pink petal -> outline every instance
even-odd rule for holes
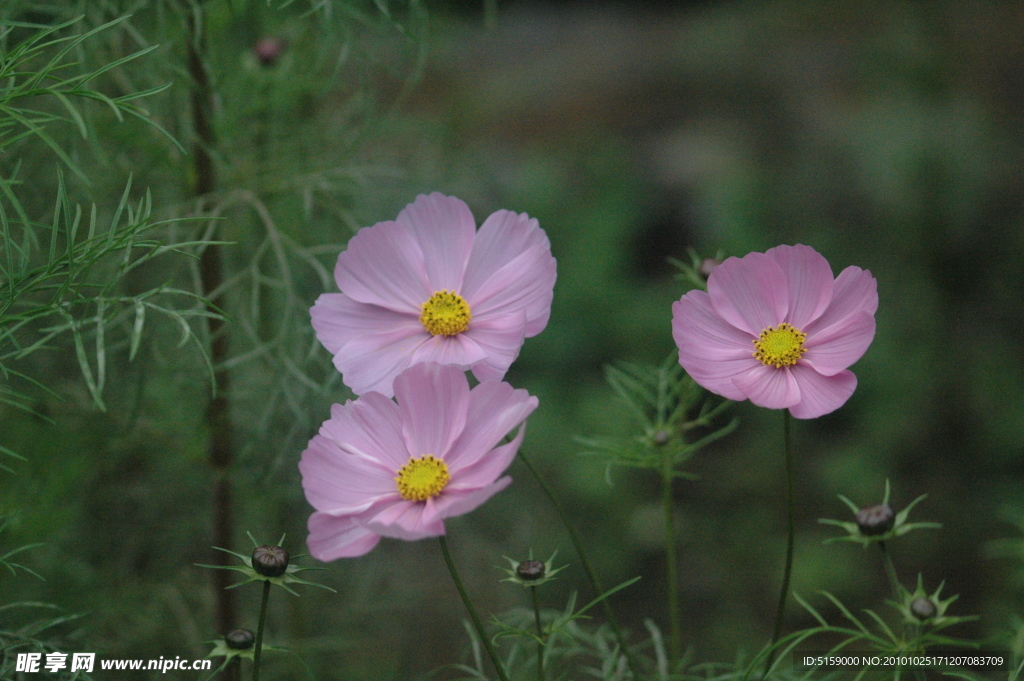
[[[756,367],[733,378],[734,383],[755,405],[771,409],[780,409],[790,407],[799,402],[801,398],[800,388],[792,372],[792,367],[777,368],[763,365],[758,362]]]
[[[441,536],[445,534],[445,529],[432,498],[422,502],[403,500],[384,509],[376,515],[368,518],[364,521],[367,528],[385,537],[413,541],[429,537]]]
[[[346,455],[359,456],[375,462],[392,477],[397,470],[406,463],[410,455],[405,446],[399,408],[395,402],[376,392],[371,392],[354,401],[350,401],[343,405],[332,405],[331,418],[321,426],[320,435],[332,441]]]
[[[847,368],[860,359],[871,343],[875,335],[876,323],[873,315],[864,310],[844,318],[839,322],[809,336],[805,344],[807,351],[801,360],[811,365],[817,373],[827,376],[832,376]]]
[[[518,430],[514,439],[510,442],[494,449],[484,451],[463,458],[458,469],[452,472],[452,479],[446,490],[469,489],[476,489],[490,484],[504,472],[515,458],[524,436],[525,425]]]
[[[714,310],[728,323],[755,336],[768,327],[775,326],[784,321],[788,312],[789,291],[785,274],[773,258],[761,253],[751,253],[741,258],[731,257],[713,269],[708,281],[708,293]]]
[[[691,291],[673,305],[672,333],[680,352],[680,363],[689,375],[704,388],[729,399],[744,401],[747,396],[732,382],[734,377],[760,365],[753,357],[752,336],[725,322],[713,309],[708,295],[700,291]]]
[[[420,313],[422,304],[433,294],[424,261],[424,253],[407,226],[392,222],[382,222],[370,227],[364,228],[351,238],[346,249],[339,256],[335,270],[335,278],[342,292],[357,302],[382,306],[396,311]]]
[[[421,327],[417,332],[411,325],[379,333],[357,336],[344,345],[334,357],[334,364],[342,373],[345,384],[358,396],[371,391],[379,392],[388,397],[393,396],[393,381],[409,364],[418,347],[433,337]]]
[[[531,337],[542,331],[548,321],[556,276],[556,262],[552,256],[548,239],[535,220],[526,215],[503,210],[491,215],[482,225],[467,267],[462,293],[469,303],[474,317],[523,309],[528,319],[526,336]]]
[[[453,336],[436,335],[430,337],[417,348],[410,360],[410,365],[431,362],[455,365],[464,370],[487,358],[487,353],[464,332]]]
[[[793,374],[799,384],[801,398],[800,402],[790,407],[790,413],[794,418],[803,419],[815,418],[836,410],[846,402],[856,389],[857,379],[851,371],[843,371],[831,376],[823,376],[810,367],[799,363],[792,368]]]
[[[317,337],[327,350],[333,354],[338,354],[344,345],[354,339],[366,335],[395,334],[399,337],[408,337],[414,335],[427,333],[419,320],[419,313],[399,312],[375,305],[360,303],[343,294],[326,293],[319,296],[310,312],[313,327]]]
[[[317,512],[311,515],[308,522],[309,535],[307,541],[310,553],[315,558],[323,562],[344,558],[361,556],[373,549],[379,541],[381,536],[369,530],[356,519],[350,516],[337,517],[327,513]]]
[[[479,507],[497,493],[504,489],[512,482],[511,478],[506,476],[484,487],[464,490],[446,491],[436,498],[437,513],[446,519],[467,513]]]
[[[513,389],[511,385],[501,382],[490,381],[476,385],[469,394],[469,407],[464,428],[444,459],[449,466],[453,482],[457,481],[459,473],[462,469],[475,463],[483,457],[491,458],[489,453],[502,438],[527,418],[538,407],[538,400],[523,390]],[[485,482],[490,483],[503,471],[504,466]],[[522,441],[522,427],[515,440]]]
[[[423,261],[428,280],[432,289],[420,302],[424,302],[433,291],[444,290],[458,291],[462,288],[464,272],[476,237],[476,223],[467,205],[461,200],[435,192],[429,195],[421,195],[401,211],[396,221],[410,231],[418,243],[423,255]]]
[[[870,272],[854,266],[850,266],[843,270],[835,281],[832,301],[823,314],[806,328],[800,329],[810,336],[830,327],[859,312],[866,312],[874,316],[878,306],[877,282]]]
[[[832,300],[834,276],[826,259],[811,247],[799,244],[794,246],[779,246],[768,250],[766,254],[778,264],[786,276],[789,294],[789,309],[786,321],[800,330],[822,314]]]
[[[299,463],[299,469],[302,476],[302,485],[307,499],[314,508],[320,511],[351,514],[363,512],[375,504],[398,496],[393,472],[367,458],[344,453],[332,442],[320,434],[312,438]]]
[[[469,389],[467,380],[462,370],[457,367],[431,363],[412,366],[396,378],[394,384],[396,398],[399,404],[405,439],[409,452],[416,457],[431,454],[439,458],[445,458],[451,445],[464,429],[469,407]]]
[[[472,321],[468,330],[461,335],[476,344],[486,355],[485,359],[473,365],[473,371],[478,380],[500,380],[517,357],[524,341],[526,325],[526,317],[523,310],[518,310],[505,314],[492,314],[482,319]]]
[[[672,306],[673,317],[672,326],[673,337],[680,350],[681,357],[708,360],[732,360],[744,358],[752,358],[754,351],[752,335],[740,330],[725,321],[713,308],[708,294],[702,291],[690,291]]]

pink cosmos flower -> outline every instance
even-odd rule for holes
[[[673,305],[673,336],[679,349],[681,365],[696,382],[712,392],[737,401],[749,399],[756,405],[774,409],[788,408],[794,418],[811,419],[833,411],[843,405],[856,388],[856,377],[847,369],[863,355],[876,333],[874,315],[878,307],[877,282],[868,270],[848,266],[835,280],[826,259],[807,245],[777,246],[764,253],[751,253],[741,258],[731,257],[711,271],[706,291],[690,291]]]
[[[525,432],[522,425],[511,442],[496,447],[502,438],[537,407],[538,399],[501,381],[484,381],[470,390],[466,376],[458,367],[426,363],[410,367],[394,380],[397,403],[375,391],[342,405],[333,405],[331,416],[303,453],[299,466],[306,498],[316,510],[308,520],[310,554],[322,561],[362,555],[371,550],[382,536],[410,540],[445,535],[444,519],[473,510],[511,483],[511,477],[499,477],[515,457]]]
[[[550,251],[550,242],[534,218],[505,210],[494,212],[476,231],[476,223],[466,204],[458,199],[437,193],[419,196],[393,220],[359,230],[339,256],[334,275],[341,292],[321,294],[310,312],[318,340],[334,355],[334,363],[346,383],[358,396],[372,390],[391,397],[394,378],[409,366],[425,362],[452,364],[472,371],[479,380],[500,380],[517,356],[525,338],[539,334],[548,322],[557,267]]]

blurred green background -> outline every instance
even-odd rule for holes
[[[862,505],[879,502],[888,477],[896,510],[927,492],[910,519],[941,522],[943,530],[914,532],[891,547],[901,580],[962,595],[950,612],[982,616],[950,634],[998,637],[1022,605],[1021,563],[991,556],[991,541],[1022,536],[1013,519],[1024,516],[1024,93],[1024,6],[1015,2],[838,1],[653,3],[527,2],[335,2],[316,7],[257,0],[207,0],[208,65],[213,91],[218,187],[212,199],[229,279],[231,417],[235,435],[236,550],[246,550],[245,531],[301,552],[308,513],[295,466],[306,442],[346,392],[308,328],[308,308],[320,293],[333,290],[333,260],[355,229],[391,218],[420,192],[441,191],[467,200],[479,221],[501,207],[531,214],[548,233],[559,268],[550,324],[526,344],[506,380],[541,398],[524,442],[570,508],[606,585],[644,576],[613,601],[627,627],[638,633],[647,617],[666,627],[658,477],[584,456],[576,436],[630,434],[636,425],[602,378],[602,366],[617,359],[658,364],[673,350],[670,304],[686,290],[666,258],[762,251],[777,244],[808,243],[828,258],[836,274],[850,264],[870,269],[879,282],[878,335],[855,370],[859,389],[839,412],[794,427],[799,527],[793,588],[809,598],[826,588],[853,608],[878,607],[888,588],[876,556],[851,544],[821,546],[834,532],[817,518],[850,519],[838,493]],[[39,416],[3,408],[0,442],[29,459],[1,478],[0,512],[20,512],[3,546],[45,542],[21,559],[47,578],[0,577],[0,602],[40,599],[88,615],[63,631],[71,645],[112,658],[203,657],[213,637],[210,575],[192,564],[211,562],[211,478],[206,462],[208,375],[196,346],[176,347],[178,329],[155,326],[133,363],[124,344],[109,349],[105,413],[90,401],[70,343],[35,353],[15,367],[54,389],[59,398],[21,382]],[[699,660],[727,661],[769,638],[785,547],[782,415],[738,404],[739,429],[688,465],[699,478],[675,489],[685,640]],[[76,58],[91,68],[152,44],[159,50],[105,75],[98,85],[111,96],[172,83],[142,104],[187,150],[137,120],[118,121],[101,105],[89,108],[89,137],[57,122],[48,130],[89,177],[68,179],[73,199],[111,212],[130,174],[164,218],[190,215],[193,143],[183,3],[153,2],[9,3],[0,19],[50,24],[82,13],[73,34],[132,11],[133,17],[85,42]],[[296,651],[318,679],[414,679],[466,655],[463,613],[435,543],[384,541],[366,557],[334,563],[314,578],[339,590],[274,596],[268,637]],[[450,545],[481,610],[495,613],[526,603],[521,589],[498,583],[505,556],[558,554],[570,566],[542,596],[548,607],[561,607],[572,590],[593,597],[567,538],[524,466],[516,463],[513,486],[477,511],[447,523]],[[53,204],[57,160],[50,150],[28,144],[16,150],[32,216],[46,223]],[[193,261],[140,271],[125,287],[197,284]],[[258,588],[239,590],[239,625],[255,628]],[[304,673],[292,657],[270,657],[267,679]],[[261,38],[275,38],[280,53],[264,64],[252,49]],[[794,604],[787,627],[812,624]],[[203,233],[206,224],[180,223],[180,235]]]

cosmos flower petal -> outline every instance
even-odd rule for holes
[[[430,537],[444,536],[445,527],[432,501],[420,502],[402,500],[383,509],[380,513],[365,520],[366,527],[382,536],[409,541],[413,541]]]
[[[424,266],[432,291],[445,290],[459,291],[463,283],[463,275],[476,237],[476,223],[467,205],[461,200],[435,192],[428,195],[420,195],[400,212],[396,222],[406,227],[415,238],[423,254]]]
[[[473,365],[473,373],[479,381],[492,380],[501,380],[518,355],[525,336],[526,318],[523,310],[517,310],[504,314],[494,314],[479,320],[474,320],[465,336],[477,345],[487,355],[485,359]]]
[[[807,324],[818,318],[829,305],[832,299],[834,277],[826,259],[814,249],[804,245],[800,244],[793,246],[778,246],[767,251],[766,255],[770,257],[779,265],[787,279],[789,298],[789,309],[786,321],[797,328],[803,330]]]
[[[428,341],[433,336],[405,327],[378,333],[358,336],[346,343],[334,358],[334,365],[342,372],[346,384],[358,395],[373,391],[379,392],[388,397],[393,396],[393,380],[409,366],[412,357],[420,345]]]
[[[512,441],[504,445],[488,451],[483,456],[465,457],[459,462],[460,467],[457,485],[449,485],[453,490],[461,488],[476,488],[492,483],[513,461],[521,444],[525,429],[521,427]]]
[[[418,314],[422,304],[431,294],[422,248],[407,227],[396,222],[384,222],[362,229],[350,239],[346,248],[339,256],[335,269],[335,279],[341,291],[357,302],[375,305],[397,311]]]
[[[672,305],[673,317],[672,331],[674,339],[680,350],[680,361],[684,368],[699,361],[733,360],[753,357],[753,336],[728,323],[717,314],[711,303],[709,295],[702,291],[691,291]]]
[[[308,523],[309,535],[307,541],[310,554],[318,560],[325,562],[343,558],[357,557],[366,554],[376,546],[381,536],[369,530],[354,516],[336,516],[318,511],[310,516]]]
[[[507,487],[512,481],[511,477],[505,476],[483,487],[461,490],[455,490],[439,497],[436,503],[439,514],[448,517],[460,515],[476,509],[493,496]]]
[[[520,309],[525,311],[527,319],[526,337],[531,337],[539,333],[547,324],[556,276],[556,263],[551,253],[549,240],[535,219],[523,214],[502,210],[491,215],[482,225],[467,268],[463,292],[475,314],[501,314]]]
[[[811,419],[827,414],[841,407],[852,395],[857,385],[857,380],[854,374],[847,370],[831,376],[823,376],[810,367],[798,364],[791,369],[800,387],[801,401],[789,409],[792,416],[799,419]]]
[[[843,270],[837,278],[834,285],[833,298],[829,307],[819,318],[802,330],[806,332],[809,337],[841,322],[848,317],[859,312],[866,312],[873,316],[877,310],[878,305],[877,282],[870,272],[854,266],[850,266]]]
[[[448,365],[453,365],[464,370],[488,358],[486,351],[470,338],[466,333],[449,336],[442,335],[434,336],[421,343],[410,359],[410,365],[430,362]]]
[[[346,453],[332,441],[320,434],[312,438],[299,463],[299,469],[303,476],[303,489],[310,504],[317,510],[336,513],[359,514],[382,500],[392,499],[397,496],[393,475],[388,469],[362,457]]]
[[[312,324],[318,339],[335,357],[335,365],[344,364],[344,358],[336,357],[348,342],[366,335],[373,335],[383,339],[393,337],[404,338],[416,335],[422,335],[424,329],[419,321],[419,313],[398,312],[375,305],[360,303],[343,294],[324,293],[320,295],[310,311]]]
[[[810,365],[819,373],[825,376],[832,376],[847,368],[860,359],[871,343],[875,335],[876,323],[873,315],[864,310],[846,317],[840,321],[809,337],[805,344],[807,351],[803,356],[802,360]]]
[[[755,336],[768,327],[775,326],[784,321],[788,312],[789,291],[785,274],[773,258],[761,253],[751,253],[741,258],[730,258],[714,268],[708,282],[708,292],[714,310],[728,323]]]
[[[460,471],[474,464],[483,457],[490,458],[495,454],[492,450],[502,438],[528,417],[538,405],[537,398],[529,395],[525,390],[517,390],[505,382],[488,381],[475,386],[470,394],[470,403],[464,429],[447,454],[445,459],[452,471]],[[492,482],[503,470],[503,466],[486,482]],[[513,442],[520,442],[523,434],[522,427]]]
[[[324,422],[318,434],[332,442],[348,455],[360,457],[373,462],[383,470],[392,471],[405,464],[410,455],[405,445],[399,408],[396,403],[379,393],[371,392],[356,400],[351,400],[342,405],[336,404],[332,406],[330,419]]]
[[[442,459],[446,456],[451,445],[465,428],[470,392],[464,373],[457,367],[430,363],[414,365],[395,379],[395,393],[399,406],[405,439],[409,452],[416,457],[430,454]]]
[[[789,367],[779,369],[775,367],[767,366],[758,363],[751,370],[733,377],[733,382],[755,405],[771,409],[779,409],[791,407],[800,401],[801,396],[799,386]]]

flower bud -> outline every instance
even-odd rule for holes
[[[228,632],[224,637],[225,642],[229,648],[237,650],[246,650],[253,646],[255,639],[253,632],[246,629],[239,628]]]
[[[861,533],[866,536],[875,536],[884,534],[894,527],[895,520],[895,516],[891,508],[888,504],[881,504],[863,508],[856,514],[855,519],[856,524]]]
[[[927,620],[933,617],[937,614],[937,610],[936,606],[929,598],[923,597],[917,597],[912,602],[910,606],[910,610],[915,617],[922,621]]]
[[[285,574],[289,563],[289,555],[287,551],[279,546],[264,545],[256,548],[252,554],[252,567],[258,573],[266,577],[279,577]]]
[[[272,37],[267,37],[259,40],[252,49],[254,55],[262,66],[272,66],[280,56],[284,50],[285,44],[283,40]]]
[[[522,581],[536,581],[544,577],[546,570],[544,562],[534,560],[527,560],[519,563],[516,569],[516,574]]]
[[[699,263],[698,271],[706,280],[709,276],[714,268],[722,263],[722,261],[716,258],[705,258]]]
[[[653,443],[657,445],[663,445],[668,442],[668,441],[671,436],[669,432],[663,429],[658,429],[651,437]]]

